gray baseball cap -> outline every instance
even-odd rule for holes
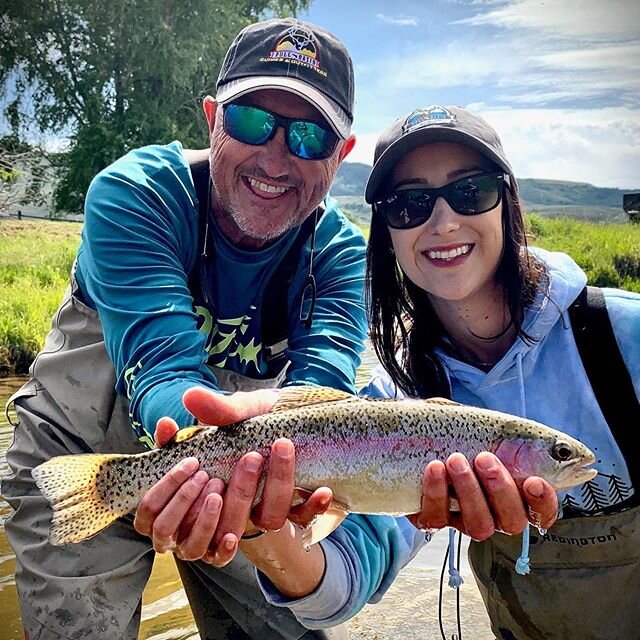
[[[494,129],[482,118],[460,107],[445,107],[434,105],[417,109],[398,119],[382,133],[377,142],[374,155],[374,165],[366,186],[365,199],[367,203],[372,203],[380,187],[397,162],[408,152],[414,148],[429,143],[442,141],[455,142],[467,145],[477,150],[510,175],[513,171],[506,157],[499,137]]]

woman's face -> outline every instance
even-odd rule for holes
[[[436,202],[430,218],[419,227],[403,230],[389,228],[397,260],[407,277],[415,284],[433,297],[444,301],[461,302],[477,295],[491,295],[494,290],[496,272],[503,250],[502,202],[488,212],[471,216],[457,214],[441,196]],[[441,187],[461,178],[496,169],[492,162],[472,148],[458,143],[438,142],[415,148],[398,162],[391,175],[390,187],[406,186]]]

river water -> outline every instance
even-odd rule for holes
[[[440,638],[438,618],[438,584],[447,541],[446,532],[439,532],[401,574],[378,605],[369,605],[348,623],[352,640],[419,640]],[[157,555],[151,577],[143,595],[142,619],[139,640],[200,640],[181,584],[170,554]],[[15,559],[4,532],[4,522],[10,512],[10,506],[0,496],[0,630],[0,640],[19,640],[23,639],[15,581]],[[484,608],[463,552],[461,572],[465,582],[460,589],[462,637],[477,640],[493,640]],[[446,586],[446,575],[443,593],[443,621],[447,640],[451,639],[456,631],[456,591]],[[11,442],[13,429],[7,420],[3,409],[0,418],[0,477],[8,472],[5,453]],[[4,408],[8,397],[26,380],[21,378],[0,378],[0,407]],[[373,363],[373,357],[368,351],[357,381],[364,383]]]

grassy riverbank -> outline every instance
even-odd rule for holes
[[[69,274],[80,238],[81,224],[64,222],[0,220],[0,375],[23,374],[42,345],[53,315],[69,280]],[[528,219],[531,231],[530,244],[571,254],[587,273],[590,283],[602,286],[620,287],[640,292],[640,225],[588,223],[572,219],[548,219],[532,214]]]
[[[587,273],[589,284],[604,287],[615,287],[640,292],[640,224],[614,224],[592,223],[569,218],[546,218],[533,214],[527,217],[530,230],[530,244],[554,251],[560,251],[570,254],[574,259]]]
[[[44,338],[49,329],[51,318],[69,281],[69,274],[80,238],[81,223],[1,220],[0,225],[0,375],[25,374],[33,358],[42,346]]]

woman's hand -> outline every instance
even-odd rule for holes
[[[556,493],[548,483],[539,477],[528,477],[520,490],[506,468],[496,456],[488,452],[481,452],[475,459],[472,466],[461,453],[453,453],[444,464],[440,461],[433,461],[427,465],[423,477],[422,511],[409,517],[415,526],[426,529],[437,529],[447,526],[452,526],[478,541],[485,540],[498,530],[511,535],[521,533],[529,522],[547,530],[556,520],[558,505]],[[457,499],[460,511],[450,511],[451,498]]]

